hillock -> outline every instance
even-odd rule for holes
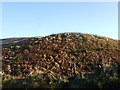
[[[65,79],[69,77],[85,73],[96,73],[96,67],[99,66],[103,68],[107,66],[117,65],[119,62],[118,57],[119,49],[118,44],[118,40],[114,40],[109,38],[103,37],[96,35],[85,34],[79,33],[60,33],[56,34],[53,34],[48,36],[42,37],[36,37],[28,38],[22,41],[23,42],[18,42],[15,44],[8,45],[6,48],[3,43],[2,54],[3,60],[2,58],[3,65],[2,63],[3,72],[4,74],[8,74],[13,77],[11,78],[18,79],[25,78],[29,76],[35,75],[39,73],[49,73],[53,74],[62,79]]]

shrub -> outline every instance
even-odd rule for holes
[[[39,74],[35,76],[30,76],[24,79],[18,79],[10,80],[3,82],[3,88],[55,88],[62,87],[62,81],[53,75],[47,74]]]

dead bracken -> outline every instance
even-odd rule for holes
[[[78,33],[60,33],[56,34],[53,34],[48,36],[42,37],[35,37],[23,39],[23,41],[17,42],[14,44],[8,45],[3,43],[2,53],[3,59],[2,58],[3,66],[2,65],[4,74],[9,74],[18,78],[24,77],[23,78],[33,74],[37,74],[39,72],[52,73],[58,76],[58,77],[65,78],[78,74],[90,72],[95,72],[95,66],[98,64],[102,66],[103,66],[103,61],[110,62],[112,63],[110,64],[117,64],[118,62],[118,54],[119,50],[118,45],[118,41],[116,40],[95,35],[86,34]],[[4,46],[5,44],[5,48]]]

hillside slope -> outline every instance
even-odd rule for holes
[[[22,37],[17,37],[19,38],[12,38],[0,39],[1,43],[2,43],[2,47],[5,48],[6,48],[13,45],[18,45],[16,44],[21,42],[22,44],[23,41],[28,39],[30,37],[24,37],[26,38]]]
[[[14,44],[16,45],[11,45],[8,47],[3,47],[2,50],[3,60],[2,58],[3,64],[3,71],[5,74],[9,74],[15,77],[16,78],[23,78],[29,75],[33,75],[37,73],[42,73],[42,72],[55,74],[56,75],[59,77],[64,78],[78,74],[88,72],[95,72],[95,66],[98,64],[102,66],[106,64],[111,64],[111,65],[119,62],[118,59],[118,54],[119,50],[118,45],[118,41],[116,40],[95,35],[86,34],[78,33],[57,33],[59,34],[54,34],[47,36],[39,38],[35,37],[26,39],[22,43]]]

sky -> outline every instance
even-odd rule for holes
[[[98,35],[111,38],[114,39],[118,39],[118,3],[116,2],[3,2],[2,5],[2,34],[0,37],[1,38],[21,37],[26,37],[41,36],[45,36],[47,35],[60,33],[67,32],[74,32],[91,34]]]

